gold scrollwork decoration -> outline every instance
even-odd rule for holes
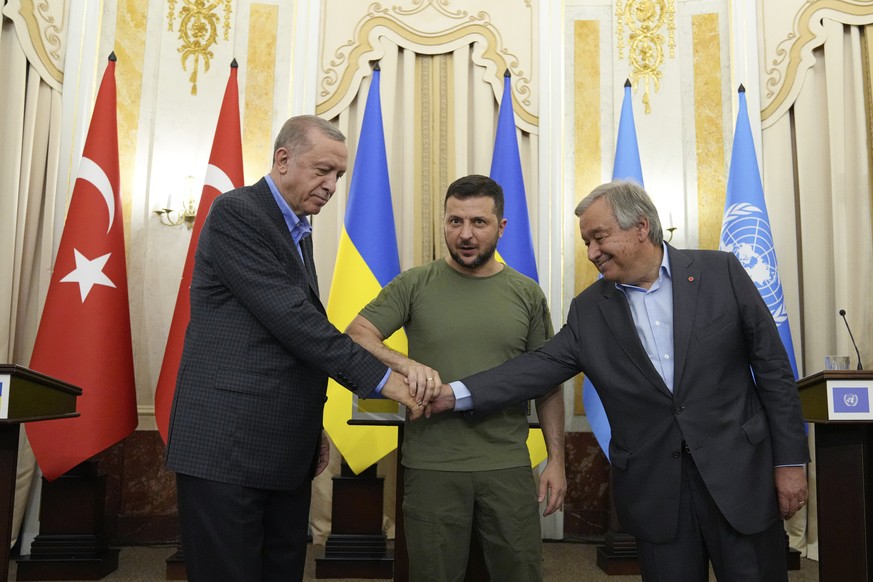
[[[637,81],[642,80],[644,84],[643,102],[646,114],[652,113],[649,92],[652,85],[658,92],[662,74],[660,69],[664,62],[664,46],[665,38],[663,32],[666,28],[668,41],[667,45],[671,59],[675,57],[675,9],[674,0],[628,0],[616,3],[617,31],[617,49],[619,58],[624,59],[624,48],[628,49],[627,55],[632,67],[630,77],[636,93],[638,86]],[[627,42],[624,37],[625,27],[628,31]]]
[[[220,6],[223,11],[223,39],[229,40],[233,0],[183,0],[184,4],[178,12],[179,22],[179,38],[183,43],[178,49],[183,70],[188,71],[189,59],[194,58],[189,80],[192,84],[191,95],[197,95],[197,82],[201,61],[204,73],[209,71],[210,62],[214,55],[210,48],[218,42],[219,14],[215,12]],[[168,0],[168,30],[173,31],[175,16],[175,0]]]
[[[617,46],[618,58],[622,61],[624,58],[624,53],[625,45],[623,23],[623,6],[621,0],[616,0],[616,26]]]

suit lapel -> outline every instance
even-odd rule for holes
[[[688,351],[698,299],[700,282],[700,270],[694,265],[691,255],[668,246],[672,277],[673,299],[673,328],[674,350],[674,393],[679,389]]]
[[[615,288],[614,284],[605,280],[600,283],[604,286],[604,301],[600,301],[600,310],[612,334],[631,361],[639,370],[657,389],[668,397],[672,396],[669,390],[649,359],[637,334],[631,313],[624,293]]]
[[[317,274],[314,263],[313,250],[312,235],[303,238],[300,242],[301,251],[303,258],[303,262],[311,287],[317,296],[319,296],[318,284],[317,279]]]
[[[266,209],[281,237],[288,245],[288,251],[293,257],[299,267],[302,274],[306,279],[311,290],[318,303],[320,300],[317,279],[315,273],[314,261],[312,261],[311,272],[298,251],[281,211],[275,200],[266,181],[263,177],[254,187],[260,202]],[[301,252],[308,245],[309,259],[312,260],[312,244],[311,235],[301,240]]]

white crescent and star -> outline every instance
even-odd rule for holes
[[[78,250],[74,248],[74,256],[76,268],[61,279],[60,282],[78,283],[81,299],[83,303],[95,285],[101,285],[115,288],[116,286],[103,271],[111,255],[108,253],[90,260]],[[115,216],[115,198],[111,182],[102,168],[91,159],[83,157],[80,163],[78,178],[89,182],[94,185],[105,201],[108,213],[107,235],[111,230]]]
[[[218,192],[223,193],[235,189],[236,187],[226,173],[220,168],[212,164],[209,164],[207,170],[205,181],[205,185],[214,187]]]
[[[111,252],[90,260],[77,249],[74,249],[76,268],[59,281],[79,284],[80,296],[83,303],[95,285],[101,285],[115,288],[116,286],[103,271],[111,255]],[[83,157],[80,165],[78,178],[89,182],[94,185],[103,198],[107,206],[108,216],[107,234],[110,231],[115,217],[115,198],[111,183],[107,175],[100,166],[88,158]],[[210,164],[207,169],[205,184],[214,187],[221,193],[234,189],[235,185],[223,170]]]
[[[109,232],[114,221],[115,213],[115,198],[111,183],[103,168],[89,158],[83,157],[80,163],[78,178],[92,183],[102,196],[106,204],[108,212],[108,220],[107,233]]]
[[[94,285],[101,285],[116,288],[115,284],[102,272],[111,255],[111,252],[91,260],[86,257],[76,249],[74,249],[74,255],[76,264],[76,268],[60,280],[62,282],[74,282],[79,284],[80,295],[83,303],[90,292]]]

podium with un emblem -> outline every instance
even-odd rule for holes
[[[815,457],[817,488],[817,508],[819,539],[819,580],[842,580],[873,581],[873,371],[828,370],[816,373],[800,380],[798,386],[804,418],[807,422],[815,424]]]

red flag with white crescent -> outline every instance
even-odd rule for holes
[[[77,401],[78,418],[29,423],[25,428],[39,465],[46,478],[52,480],[132,433],[137,425],[136,401],[119,173],[116,109],[115,58],[113,53],[109,59],[98,93],[67,215],[30,364],[32,369],[80,387],[84,391]]]
[[[219,194],[242,186],[244,181],[237,73],[238,69],[235,59],[231,65],[230,75],[219,116],[206,175],[184,267],[159,378],[155,393],[155,420],[162,439],[167,441],[171,405],[175,391],[176,380],[181,358],[185,333],[190,317],[190,290],[196,249],[201,229],[213,201]]]

